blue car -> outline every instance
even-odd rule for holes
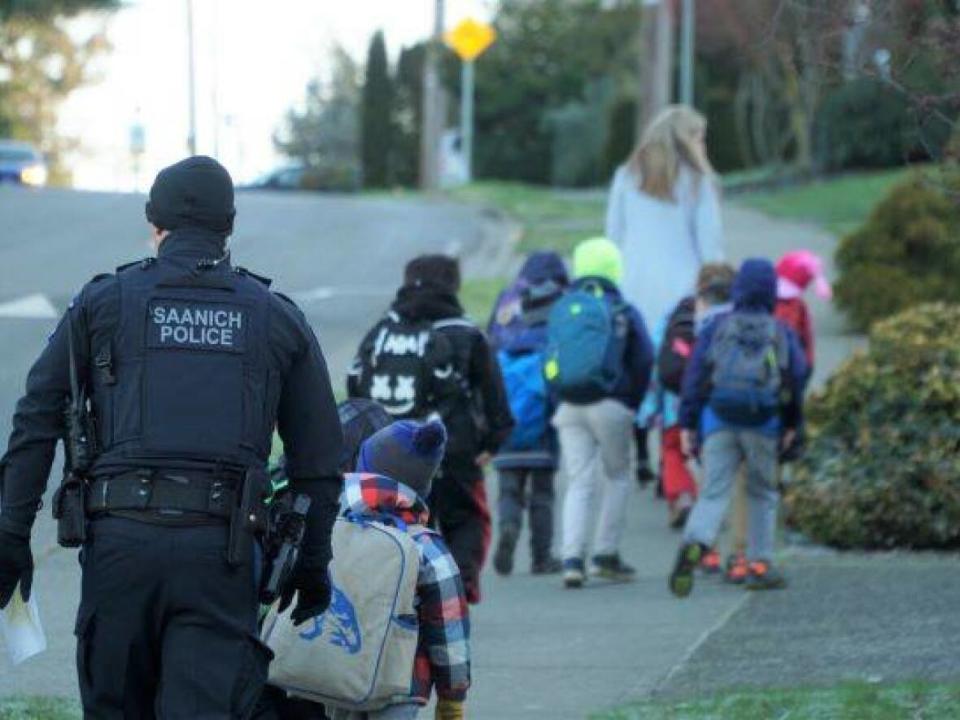
[[[47,181],[47,169],[44,157],[35,147],[28,143],[10,140],[0,140],[0,184],[9,183],[31,186],[44,186]]]

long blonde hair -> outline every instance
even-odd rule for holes
[[[675,202],[675,186],[682,163],[691,169],[698,177],[712,176],[714,171],[706,154],[692,152],[693,135],[706,130],[706,119],[699,112],[685,105],[671,105],[659,113],[645,129],[636,148],[628,161],[628,167],[638,180],[639,189],[647,194],[669,202]]]

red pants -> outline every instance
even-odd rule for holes
[[[661,431],[661,460],[664,495],[668,502],[672,504],[681,496],[686,494],[695,499],[697,495],[697,486],[694,478],[688,469],[682,452],[681,431],[681,426],[674,426]]]

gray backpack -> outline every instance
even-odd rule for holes
[[[711,370],[711,386],[709,405],[719,418],[734,425],[752,427],[763,425],[780,412],[783,377],[788,365],[787,336],[774,317],[766,314],[735,312],[719,322],[708,353],[708,360]]]
[[[321,703],[328,707],[371,712],[410,698],[419,630],[415,604],[420,555],[415,538],[431,531],[423,526],[408,526],[393,517],[386,522],[361,517],[345,516],[336,520],[332,536],[333,559],[330,565],[332,596],[329,610],[298,627],[293,626],[290,609],[281,615],[272,612],[263,624],[262,639],[275,654],[269,673],[269,683],[291,694]]]

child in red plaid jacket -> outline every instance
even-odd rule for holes
[[[470,681],[469,617],[466,596],[458,567],[439,534],[428,531],[414,537],[421,557],[416,591],[419,637],[409,701],[374,712],[335,714],[334,719],[403,720],[415,717],[420,707],[428,703],[433,689],[438,693],[436,720],[461,720],[464,716],[464,704]],[[427,525],[429,511],[423,499],[429,492],[433,477],[442,461],[446,435],[442,422],[422,423],[401,420],[377,432],[361,446],[356,473],[345,477],[343,504],[356,516],[394,516],[408,525]]]

